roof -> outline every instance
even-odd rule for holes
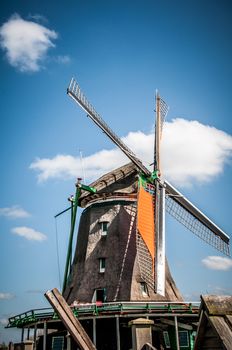
[[[83,207],[90,201],[97,199],[104,196],[119,195],[123,195],[135,193],[137,192],[137,186],[136,177],[138,173],[136,167],[133,163],[129,163],[116,169],[104,175],[95,181],[90,184],[89,186],[93,187],[97,190],[97,194],[91,194],[85,190],[80,197],[80,205]]]
[[[194,350],[203,349],[232,349],[232,296],[224,296],[206,295],[201,297],[200,318],[197,333]]]

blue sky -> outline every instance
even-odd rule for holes
[[[74,192],[75,177],[83,176],[83,167],[87,183],[125,161],[106,137],[91,122],[65,93],[70,79],[74,76],[94,106],[112,128],[147,164],[152,162],[152,145],[154,118],[154,93],[157,88],[170,107],[163,135],[163,171],[166,177],[219,226],[228,234],[232,233],[231,220],[231,204],[232,188],[231,184],[232,124],[231,111],[232,89],[232,8],[230,0],[214,1],[91,1],[41,1],[2,1],[0,7],[0,67],[1,163],[0,228],[1,250],[0,303],[0,342],[14,337],[12,332],[3,328],[6,319],[11,315],[47,305],[43,293],[48,289],[60,286],[56,239],[57,235],[61,280],[63,273],[70,219],[68,213],[60,217],[55,226],[54,215],[68,206],[67,197]],[[201,293],[232,294],[232,260],[211,257],[223,257],[167,216],[167,254],[173,275],[186,300],[198,300]]]

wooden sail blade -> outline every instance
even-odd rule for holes
[[[187,228],[196,235],[204,241],[215,248],[219,251],[226,255],[230,255],[229,247],[229,243],[230,237],[226,234],[205,215],[197,208],[186,198],[169,183],[165,180],[166,194],[166,211],[174,217]]]
[[[153,260],[154,260],[154,248],[155,250],[154,243],[155,239],[154,238],[154,233],[155,229],[154,224],[154,213],[153,196],[149,193],[141,186],[139,190],[138,199],[138,206],[137,223],[138,229],[145,243],[146,244],[151,255]]]

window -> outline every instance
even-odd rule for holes
[[[165,348],[171,348],[170,342],[169,335],[167,331],[163,331],[163,335],[165,346]]]
[[[145,282],[141,282],[140,285],[142,294],[144,297],[148,297],[149,296],[147,284]]]
[[[108,222],[104,221],[102,222],[100,222],[100,226],[101,234],[102,236],[106,236],[108,232]]]
[[[96,289],[94,292],[94,293],[93,297],[92,302],[101,303],[105,302],[106,300],[106,289],[104,288],[100,289]]]
[[[188,332],[186,331],[181,331],[177,332],[179,333],[179,341],[180,347],[189,347],[189,341]]]
[[[56,337],[52,337],[52,350],[63,350],[64,346],[64,337],[62,336],[54,336]]]
[[[99,269],[100,273],[104,273],[105,271],[105,265],[106,259],[104,258],[100,258],[99,261]]]

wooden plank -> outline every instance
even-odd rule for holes
[[[225,319],[228,325],[231,329],[232,331],[232,316],[228,315],[227,316],[226,314]]]
[[[200,349],[201,345],[202,345],[202,341],[204,334],[206,330],[208,320],[207,319],[206,313],[202,310],[201,309],[200,317],[198,325],[198,327],[195,342],[194,346],[194,350],[196,350]]]
[[[202,346],[205,347],[205,348],[210,350],[215,349],[222,349],[222,347],[221,342],[217,339],[219,338],[213,337],[211,338],[207,338],[209,339],[204,338],[204,340]]]
[[[60,303],[61,305],[64,309],[69,317],[71,322],[73,323],[75,327],[79,327],[80,331],[84,333],[84,336],[85,340],[88,344],[91,350],[93,345],[95,350],[96,349],[94,344],[92,342],[88,335],[85,331],[84,329],[77,318],[74,316],[72,311],[68,305],[65,300],[56,288],[52,290],[54,295]]]
[[[83,328],[80,323],[73,314],[70,308],[63,297],[62,296],[56,288],[54,290],[53,288],[53,293],[56,298],[57,299],[69,318],[69,319],[72,323],[74,325],[75,329],[79,331],[84,341],[87,345],[89,350],[94,349],[96,349],[94,344],[92,342],[88,335]]]
[[[80,346],[81,350],[96,350],[96,348],[80,323],[75,317],[72,312],[65,300],[56,288],[54,288],[54,289],[45,293],[45,295],[48,300],[54,309],[57,313],[69,332],[72,336],[76,343]]]
[[[193,327],[191,325],[182,323],[180,322],[178,322],[178,328],[180,328],[188,330],[193,330]],[[172,320],[168,319],[162,319],[161,317],[161,322],[168,325],[174,326],[175,324],[176,323]]]
[[[217,334],[225,348],[226,349],[231,349],[232,339],[232,330],[226,322],[224,318],[225,317],[215,316],[211,316],[210,315],[209,320],[212,326],[215,330]]]
[[[232,296],[216,296],[206,295],[201,297],[204,304],[209,315],[232,315]]]
[[[47,292],[46,295],[47,298],[57,313],[67,329],[70,333],[76,342],[81,348],[83,350],[88,350],[90,349],[85,342],[82,337],[82,333],[81,335],[80,333],[69,319],[67,316],[67,315],[63,309],[59,304],[59,303],[52,293],[53,292]]]

